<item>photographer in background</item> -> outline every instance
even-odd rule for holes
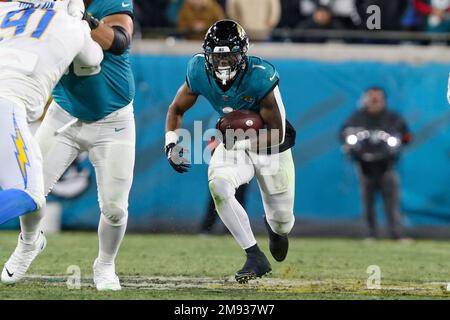
[[[404,119],[398,114],[387,109],[386,104],[386,96],[384,90],[378,87],[371,87],[363,94],[363,108],[353,113],[345,123],[340,132],[340,139],[346,153],[354,159],[357,165],[364,210],[364,215],[369,231],[369,239],[375,239],[378,235],[377,230],[375,206],[375,194],[380,191],[383,199],[390,235],[392,239],[402,239],[403,235],[401,223],[401,215],[399,205],[399,178],[395,169],[395,165],[400,155],[401,149],[411,141],[412,136]]]

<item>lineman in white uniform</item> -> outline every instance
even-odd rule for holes
[[[3,190],[0,194],[0,224],[20,215],[22,231],[20,235],[17,248],[6,263],[1,275],[2,283],[14,283],[21,279],[36,256],[45,248],[46,240],[42,232],[37,232],[40,220],[33,212],[41,208],[45,202],[41,152],[28,127],[28,123],[36,120],[42,115],[44,107],[52,91],[69,66],[75,59],[88,66],[94,67],[99,65],[103,58],[103,52],[100,46],[92,40],[88,23],[82,20],[84,5],[82,0],[52,2],[36,1],[28,1],[0,3],[0,79],[0,161],[2,165],[0,173],[0,185]]]

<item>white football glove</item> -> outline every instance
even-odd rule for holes
[[[68,14],[76,18],[82,19],[83,16],[85,11],[85,6],[83,0],[69,0],[68,7]]]

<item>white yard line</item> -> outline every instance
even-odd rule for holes
[[[168,290],[191,289],[216,290],[241,290],[256,289],[260,288],[266,291],[302,290],[302,292],[307,291],[309,286],[312,293],[321,290],[332,292],[359,291],[365,291],[365,285],[362,281],[345,279],[329,280],[306,280],[292,279],[266,278],[255,280],[247,284],[243,285],[236,283],[233,277],[216,278],[214,277],[196,277],[176,276],[172,277],[162,276],[121,276],[121,282],[124,288],[143,290]],[[404,281],[396,285],[391,284],[383,285],[380,290],[370,290],[374,292],[380,291],[435,293],[441,293],[447,282],[435,282],[412,283]],[[52,283],[58,286],[65,285],[68,276],[49,276],[31,275],[25,278],[25,281]],[[84,277],[80,279],[82,287],[89,287],[93,286],[91,277]]]

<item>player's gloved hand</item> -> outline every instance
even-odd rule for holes
[[[185,151],[185,149],[179,145],[175,143],[170,143],[165,147],[166,151],[166,155],[170,165],[171,165],[174,170],[180,173],[184,173],[188,171],[191,167],[191,165],[187,159],[183,158],[183,154]]]
[[[83,16],[83,20],[85,20],[88,24],[91,30],[94,30],[99,26],[100,22],[99,20],[90,14],[86,11],[85,11]]]
[[[183,158],[183,154],[187,151],[177,143],[179,139],[178,134],[174,131],[167,131],[165,137],[165,152],[168,160],[170,164],[176,172],[183,173],[187,172],[191,165],[187,159]]]
[[[69,4],[68,5],[68,12],[72,17],[76,17],[77,18],[82,19],[85,13],[85,6],[83,0],[70,0]]]

